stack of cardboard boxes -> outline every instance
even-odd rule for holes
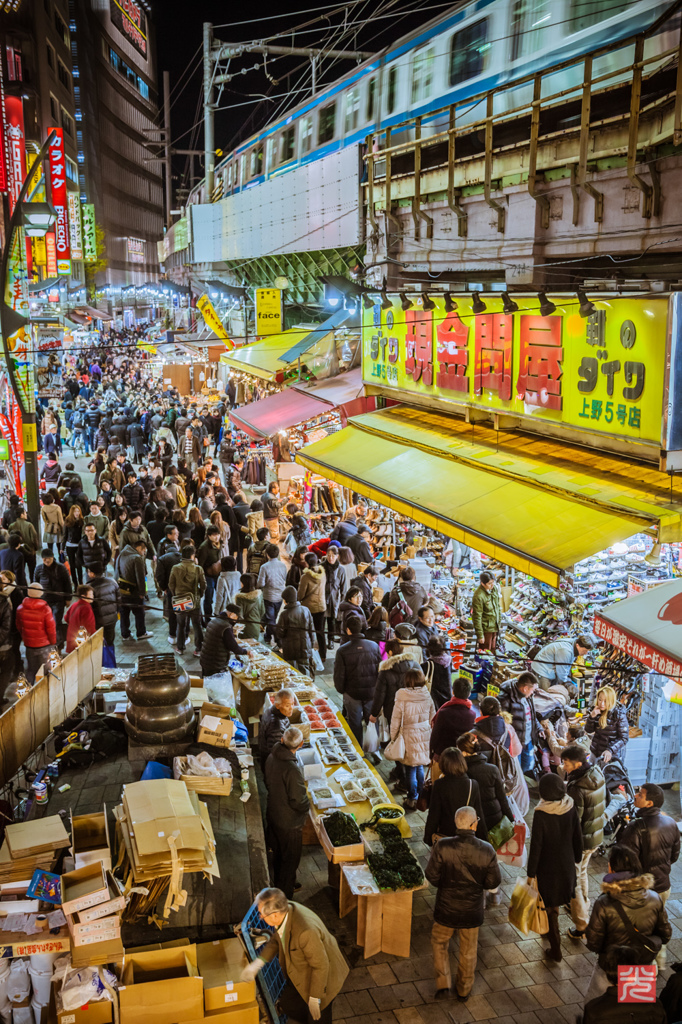
[[[121,961],[124,951],[121,939],[121,914],[125,907],[125,898],[119,884],[106,869],[102,861],[96,861],[61,875],[62,910],[66,918],[72,944],[72,963],[75,968]]]
[[[51,870],[59,850],[69,846],[69,837],[62,820],[57,814],[39,819],[7,825],[5,839],[0,850],[0,883],[12,882],[31,879],[35,870]]]

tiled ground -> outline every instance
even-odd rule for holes
[[[320,846],[305,846],[298,876],[303,885],[296,898],[320,914],[339,942],[352,970],[334,1006],[334,1017],[338,1024],[463,1024],[474,1021],[496,1020],[501,1024],[572,1024],[582,1013],[585,994],[596,958],[582,943],[563,938],[564,960],[559,964],[543,961],[543,942],[537,937],[526,938],[507,922],[508,904],[519,870],[503,866],[502,905],[488,909],[479,936],[478,968],[473,993],[465,1003],[452,999],[434,1002],[435,985],[430,940],[434,894],[432,888],[415,893],[410,958],[381,954],[363,961],[361,949],[355,944],[356,914],[338,918],[338,894],[328,886],[327,860]],[[116,642],[119,663],[132,666],[139,652],[168,651],[167,629],[150,579],[152,607],[146,623],[154,638],[139,644]],[[673,869],[672,893],[667,905],[674,936],[668,947],[668,963],[682,960],[682,862]],[[122,763],[116,780],[103,775],[91,800],[90,786],[84,786],[75,806],[78,811],[94,810],[104,797],[114,799],[113,789],[119,787],[128,768]],[[429,853],[422,840],[425,815],[415,811],[409,818],[414,834],[410,844],[423,866]],[[590,890],[593,897],[599,894],[599,883],[608,866],[603,858],[591,859]],[[334,702],[341,703],[331,684],[332,656],[326,661],[327,672],[317,680]],[[677,819],[681,818],[679,794],[668,790],[665,809]],[[199,668],[189,649],[183,660],[190,671]],[[452,940],[453,975],[456,968],[457,937]],[[560,920],[563,935],[571,922],[564,914]],[[231,870],[236,877],[240,871],[238,857]],[[663,971],[659,981],[661,987],[670,971]],[[384,764],[380,770],[387,773],[393,763]]]

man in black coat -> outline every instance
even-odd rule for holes
[[[363,738],[362,729],[363,722],[369,722],[381,656],[380,648],[375,642],[363,639],[360,621],[356,616],[348,620],[346,627],[347,642],[341,645],[336,655],[334,667],[334,685],[337,691],[343,695],[343,712],[350,729],[361,746]]]
[[[297,590],[293,587],[285,587],[282,593],[284,605],[279,615],[275,628],[275,638],[281,649],[284,658],[301,672],[310,674],[310,662],[312,655],[314,636],[314,625],[311,612],[298,601]]]
[[[84,529],[84,534],[79,543],[76,553],[76,562],[79,567],[87,569],[96,564],[107,565],[111,558],[111,549],[106,539],[97,536],[95,525],[89,522]]]
[[[532,671],[521,672],[517,679],[505,684],[501,688],[498,698],[502,711],[510,713],[512,717],[512,725],[523,748],[519,758],[522,771],[528,775],[535,767],[535,746],[539,737],[545,734],[540,726],[533,699],[533,695],[538,685],[538,679]]]
[[[125,502],[129,509],[134,510],[141,510],[145,504],[147,496],[144,489],[137,481],[137,476],[135,472],[129,472],[127,476],[128,483],[123,487],[122,494]]]
[[[65,639],[65,633],[63,619],[66,602],[71,598],[73,591],[70,573],[55,557],[51,549],[45,547],[41,553],[42,563],[36,566],[32,580],[41,584],[44,592],[43,596],[53,613],[57,631],[57,640],[60,647]]]
[[[118,585],[114,579],[105,575],[105,567],[100,563],[95,563],[87,568],[87,581],[95,596],[92,606],[97,629],[102,628],[105,646],[113,647],[115,639],[115,631],[120,605],[120,593]]]
[[[372,563],[373,559],[373,554],[370,546],[371,532],[369,528],[365,525],[361,525],[355,534],[349,538],[347,546],[352,551],[356,565],[363,563]]]
[[[583,1019],[583,1024],[665,1024],[669,1021],[680,1020],[679,1016],[671,1016],[665,1001],[665,989],[660,1001],[622,1004],[618,1000],[618,966],[630,967],[638,963],[638,951],[631,946],[613,946],[609,948],[605,956],[604,970],[609,986],[603,994],[585,1004]]]
[[[669,897],[671,888],[670,876],[672,865],[677,862],[680,852],[680,834],[675,820],[662,812],[665,792],[658,786],[648,782],[639,787],[634,799],[637,810],[634,821],[630,823],[620,839],[620,843],[631,848],[637,855],[642,865],[642,871],[651,873],[654,877],[654,890],[660,895],[664,905]]]
[[[361,607],[366,619],[369,619],[374,607],[374,602],[373,589],[376,584],[378,576],[378,571],[374,565],[370,565],[359,575],[351,581],[351,586],[356,587],[360,592],[362,596],[362,600]]]
[[[425,871],[428,881],[437,888],[437,893],[431,939],[436,975],[436,1000],[450,995],[452,981],[450,965],[449,942],[455,930],[459,930],[459,961],[454,990],[460,999],[468,998],[474,983],[479,929],[484,920],[485,891],[497,889],[501,882],[501,875],[495,852],[492,846],[476,837],[477,815],[473,807],[460,807],[455,816],[456,835],[439,841],[435,844]]]
[[[158,590],[163,594],[164,604],[168,617],[168,625],[169,629],[168,642],[172,645],[176,644],[177,630],[177,621],[175,612],[173,608],[173,598],[169,588],[169,581],[172,568],[182,561],[179,545],[174,541],[164,548],[163,554],[160,554],[157,560],[155,572],[155,580]],[[177,542],[177,527],[172,527],[175,531]]]
[[[248,648],[240,646],[234,636],[233,627],[238,622],[241,613],[239,607],[233,604],[228,604],[222,612],[211,619],[205,630],[200,656],[202,674],[206,677],[224,672],[228,665],[230,654],[243,655],[248,653]]]
[[[296,754],[303,744],[303,735],[297,727],[290,727],[285,730],[279,743],[275,745],[265,764],[265,782],[268,793],[267,814],[268,837],[273,850],[273,865],[274,885],[283,891],[289,899],[293,898],[297,870],[302,850],[302,831],[310,806],[302,768],[297,759]]]

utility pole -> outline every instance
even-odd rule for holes
[[[166,208],[166,229],[170,228],[171,224],[171,210],[173,206],[172,194],[171,149],[170,108],[170,96],[169,75],[169,71],[163,71],[163,103],[164,125],[164,145]]]
[[[206,201],[210,203],[214,189],[215,165],[214,116],[214,86],[213,82],[214,60],[212,49],[212,42],[213,36],[211,23],[203,23],[203,63],[204,107],[204,162],[206,186]]]

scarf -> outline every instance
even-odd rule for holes
[[[468,708],[472,708],[472,701],[468,699],[456,698],[458,697],[452,697],[447,702],[443,704],[439,710],[441,710],[444,708],[459,705],[464,706]]]
[[[540,800],[536,807],[536,811],[539,810],[549,814],[558,815],[562,815],[568,812],[574,805],[573,799],[566,794],[560,801],[550,801]]]

